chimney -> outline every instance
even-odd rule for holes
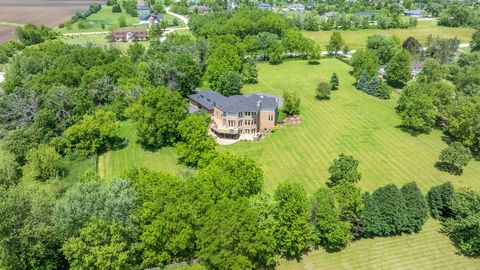
[[[260,108],[261,104],[261,100],[258,100],[257,103],[257,108]]]

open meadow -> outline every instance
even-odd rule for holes
[[[343,31],[339,31],[348,46],[352,49],[366,48],[367,37],[376,34],[387,36],[397,36],[402,42],[411,35],[423,43],[430,34],[435,37],[438,36],[441,38],[450,38],[457,37],[461,43],[468,43],[475,29],[458,27],[458,28],[438,26],[435,20],[419,20],[417,27],[406,29],[390,29],[386,30],[378,29],[351,30]],[[333,31],[320,31],[312,32],[304,31],[305,36],[314,40],[320,45],[322,49],[325,49],[331,35]]]

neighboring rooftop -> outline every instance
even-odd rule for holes
[[[272,95],[261,93],[252,93],[241,95],[237,95],[226,97],[212,90],[198,90],[193,94],[188,97],[197,102],[209,110],[215,107],[225,112],[234,113],[249,111],[257,111],[260,109],[274,110],[281,105],[281,99]]]

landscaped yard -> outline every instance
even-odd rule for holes
[[[420,20],[417,27],[406,29],[391,29],[385,30],[377,29],[355,30],[339,31],[344,39],[346,44],[348,44],[350,49],[356,49],[365,48],[367,37],[375,34],[379,34],[385,36],[397,36],[402,42],[411,35],[423,43],[425,42],[427,37],[431,34],[435,37],[438,36],[442,38],[451,38],[456,37],[460,39],[461,43],[467,43],[469,42],[474,31],[472,28],[454,28],[438,26],[435,21],[430,21]],[[325,50],[327,44],[328,44],[332,31],[325,31],[309,32],[305,31],[304,35],[318,42],[323,50]]]
[[[468,270],[479,269],[480,263],[479,259],[472,259],[456,254],[455,248],[450,242],[447,236],[439,232],[441,228],[439,222],[431,219],[423,226],[423,230],[417,234],[392,237],[369,239],[362,239],[349,245],[348,247],[341,251],[336,253],[328,253],[323,249],[312,251],[309,255],[304,256],[301,262],[281,260],[277,269],[281,270],[312,269],[343,269],[368,270],[373,269],[377,270],[388,269],[393,269],[397,270],[410,269],[434,270],[438,269],[447,270],[458,270],[456,269]]]
[[[286,127],[258,142],[240,142],[230,146],[223,146],[218,149],[250,157],[264,170],[265,188],[271,193],[280,182],[289,180],[302,183],[308,192],[312,193],[319,187],[324,186],[329,177],[328,168],[333,160],[342,152],[352,155],[360,161],[359,169],[363,176],[358,185],[365,191],[371,191],[385,184],[392,183],[399,185],[415,180],[422,190],[426,191],[432,186],[450,180],[457,186],[465,186],[480,190],[478,178],[480,174],[480,162],[474,160],[466,167],[462,176],[454,176],[436,169],[434,165],[440,152],[446,145],[441,139],[441,132],[435,131],[428,135],[411,136],[396,127],[400,121],[394,109],[398,96],[394,95],[392,100],[384,101],[357,91],[352,85],[354,78],[349,75],[350,66],[335,59],[325,59],[318,65],[309,65],[304,61],[291,61],[275,66],[264,64],[259,64],[259,84],[244,87],[244,92],[263,92],[282,95],[283,91],[297,91],[301,98],[301,125]],[[141,166],[178,174],[185,170],[177,164],[173,149],[167,148],[154,153],[143,150],[136,142],[135,131],[130,123],[123,127],[120,135],[129,139],[129,146],[122,150],[109,153],[101,157],[99,167],[102,175],[108,178],[120,176],[128,167]],[[340,80],[340,90],[333,92],[329,101],[319,101],[314,98],[316,84],[321,80],[328,81],[333,71],[338,73]]]

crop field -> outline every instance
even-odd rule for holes
[[[438,36],[442,38],[451,38],[456,37],[460,39],[461,43],[467,43],[469,42],[474,31],[472,28],[454,28],[438,26],[434,20],[419,20],[416,28],[402,29],[389,29],[387,30],[375,29],[355,30],[339,31],[345,41],[345,43],[349,45],[350,49],[359,49],[365,47],[368,36],[379,34],[385,36],[397,36],[402,42],[411,35],[423,43],[425,42],[427,37],[431,34],[435,37]],[[324,51],[329,41],[332,31],[325,31],[309,32],[305,31],[303,35],[316,41]]]
[[[334,253],[327,253],[322,249],[313,251],[303,258],[300,262],[281,260],[277,269],[281,270],[314,269],[346,269],[365,270],[372,269],[381,270],[394,269],[398,270],[411,269],[434,270],[438,269],[447,270],[470,270],[479,269],[480,263],[480,259],[472,259],[456,254],[455,248],[450,242],[447,236],[439,232],[441,228],[439,222],[431,219],[423,226],[423,230],[417,234],[392,237],[369,239],[362,239],[351,244],[342,251]]]
[[[72,16],[75,12],[85,10],[91,3],[105,3],[107,0],[0,0],[0,43],[14,38],[12,26],[7,27],[4,25],[8,23],[23,24],[31,23],[36,24],[43,24],[52,27],[57,26]]]

